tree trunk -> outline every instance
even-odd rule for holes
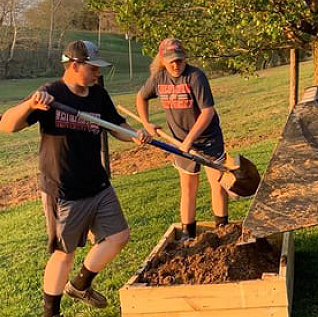
[[[314,86],[318,86],[318,40],[316,40],[313,44],[313,53],[312,51],[313,59],[314,73],[313,84]]]
[[[101,138],[101,158],[102,164],[109,178],[111,178],[110,159],[107,131],[104,129],[102,129]],[[104,83],[104,78],[101,74],[98,79],[98,83],[103,87],[105,86]]]
[[[298,54],[298,50],[296,49],[291,49],[290,52],[290,97],[289,108],[291,109],[297,104],[298,100],[298,96],[299,76],[299,67]]]
[[[54,24],[54,8],[55,10],[54,4],[54,0],[51,0],[51,4],[50,19],[49,37],[48,42],[48,63],[49,67],[51,66],[52,62],[52,54],[53,42]]]
[[[60,5],[62,0],[51,0],[50,22],[49,36],[48,43],[48,68],[49,70],[52,66],[53,44],[54,40],[55,22],[55,14],[57,9]]]
[[[133,65],[132,54],[132,50],[131,37],[129,31],[128,32],[128,38],[129,54],[129,77],[131,81],[133,78]]]
[[[15,50],[17,38],[17,34],[18,34],[16,21],[15,10],[14,11],[15,6],[15,2],[13,2],[12,5],[12,10],[10,13],[10,26],[12,27],[13,31],[12,40],[10,44],[8,55],[8,57],[4,62],[4,78],[7,78],[9,74],[9,67],[11,62],[13,61]]]
[[[63,39],[66,32],[66,30],[65,30],[61,31],[61,32],[59,36],[58,45],[58,49],[61,50],[62,44]]]
[[[102,47],[101,46],[101,11],[98,15],[98,48]]]

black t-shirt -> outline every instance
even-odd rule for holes
[[[144,100],[149,100],[158,97],[166,113],[167,122],[170,129],[175,138],[180,139],[178,140],[183,141],[195,123],[203,108],[214,106],[214,100],[209,83],[204,73],[199,69],[191,65],[187,64],[185,69],[180,77],[172,77],[165,69],[149,77],[140,91]],[[204,143],[213,138],[217,138],[219,142],[223,143],[222,133],[219,124],[219,119],[216,113],[209,125],[194,143]]]
[[[88,122],[79,118],[61,111],[51,108],[47,111],[36,110],[31,113],[27,119],[29,125],[33,124],[39,121],[40,125],[41,141],[39,155],[40,183],[40,189],[56,197],[74,200],[95,195],[110,184],[106,172],[101,163],[101,140],[100,136],[101,130],[97,124]],[[80,97],[71,92],[65,84],[61,80],[46,86],[48,93],[54,96],[55,100],[74,108],[118,125],[125,122],[125,119],[118,114],[106,90],[99,85],[94,86],[89,88],[89,93],[87,97]]]

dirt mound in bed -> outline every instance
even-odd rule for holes
[[[239,246],[237,242],[241,234],[241,225],[237,224],[229,224],[224,227],[217,228],[199,234],[195,240],[182,242],[176,240],[166,246],[164,251],[154,256],[148,268],[140,276],[137,282],[153,285],[192,284],[201,284],[231,282],[261,278],[263,273],[278,273],[279,268],[280,254],[278,248],[274,247],[265,239],[259,240],[255,243]]]

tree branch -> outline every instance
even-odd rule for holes
[[[307,49],[307,50],[311,48],[310,47],[309,42],[304,41],[304,39],[295,32],[292,28],[286,27],[284,30],[286,35],[289,40],[297,44],[302,48]]]
[[[318,12],[318,1],[314,0],[305,0],[305,2],[309,8],[312,13],[317,14]]]

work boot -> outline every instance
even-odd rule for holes
[[[214,216],[215,222],[216,227],[223,227],[227,225],[228,223],[228,216],[218,217],[220,216]]]
[[[69,296],[75,298],[79,299],[91,306],[98,308],[105,308],[107,305],[107,301],[105,297],[100,293],[94,290],[90,287],[87,289],[83,291],[78,290],[70,283],[72,282],[68,282],[65,287],[64,289],[64,293]]]
[[[193,222],[189,224],[182,224],[182,231],[181,242],[183,242],[190,239],[195,239],[196,237],[196,221]]]

